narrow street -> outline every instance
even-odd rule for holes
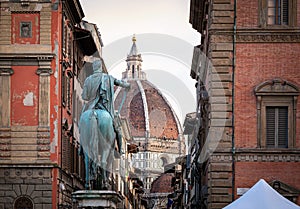
[[[260,0],[256,1],[218,0],[109,0],[0,0],[0,209],[61,209],[65,208],[80,209],[258,209],[300,209],[300,60],[300,2],[296,0]]]

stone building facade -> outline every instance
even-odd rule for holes
[[[288,199],[300,204],[299,192],[300,186],[299,172],[300,166],[300,120],[299,116],[300,110],[299,93],[300,83],[299,64],[300,38],[299,34],[300,22],[300,3],[293,0],[280,1],[272,0],[246,1],[223,0],[201,1],[191,0],[190,15],[190,23],[201,35],[201,45],[195,46],[191,73],[191,77],[197,80],[197,107],[195,115],[186,118],[186,133],[190,135],[189,153],[191,158],[191,163],[187,172],[187,182],[189,190],[185,190],[187,200],[185,208],[216,208],[222,208],[242,195],[245,188],[250,188],[262,177]]]
[[[87,48],[82,49],[83,39],[79,41],[78,37],[83,35],[91,37],[89,32],[80,27],[80,23],[84,15],[83,11],[78,0],[64,1],[53,1],[49,0],[35,1],[8,1],[1,0],[0,43],[0,152],[0,208],[68,208],[72,207],[71,193],[77,189],[83,188],[84,171],[82,157],[78,156],[78,145],[73,134],[73,85],[83,64],[82,56],[92,54],[97,50],[93,39],[89,39]]]

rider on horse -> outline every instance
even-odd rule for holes
[[[114,101],[114,85],[124,87],[128,89],[130,88],[130,84],[121,80],[116,79],[112,76],[102,72],[102,63],[100,59],[93,61],[93,69],[94,73],[85,80],[82,95],[82,99],[89,102],[85,106],[82,111],[83,112],[90,109],[100,109],[105,110],[109,112],[114,122],[114,130],[116,134],[117,145],[119,153],[122,154],[122,138],[121,127],[117,122],[115,116]]]

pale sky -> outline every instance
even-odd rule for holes
[[[200,40],[200,35],[193,29],[189,23],[189,8],[190,0],[80,0],[86,17],[84,19],[92,23],[96,23],[102,35],[104,46],[114,41],[127,36],[132,36],[133,34],[152,33],[160,33],[175,36],[189,42],[193,45],[197,45]]]
[[[182,125],[186,114],[195,111],[195,81],[189,77],[193,51],[193,47],[200,44],[200,34],[192,28],[189,22],[189,8],[190,0],[80,0],[85,16],[84,20],[96,24],[99,29],[104,44],[103,53],[103,57],[110,74],[119,79],[121,78],[121,74],[126,68],[126,64],[125,60],[132,44],[131,37],[136,34],[137,41],[137,48],[142,55],[143,61],[142,69],[147,73],[148,80],[158,87],[169,101],[171,105],[177,114]]]

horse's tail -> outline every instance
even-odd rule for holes
[[[98,122],[97,118],[98,118],[97,114],[95,110],[87,110],[81,115],[79,127],[80,135],[80,143],[83,148],[83,149],[90,159],[96,163],[98,159],[98,143],[99,133]]]
[[[91,154],[93,155],[92,158],[93,159],[95,163],[97,163],[99,159],[98,158],[98,153],[99,149],[98,144],[98,140],[100,133],[98,126],[98,116],[96,111],[92,110],[90,114],[90,126],[91,124],[90,131],[91,135],[90,144],[90,148],[92,153]]]

